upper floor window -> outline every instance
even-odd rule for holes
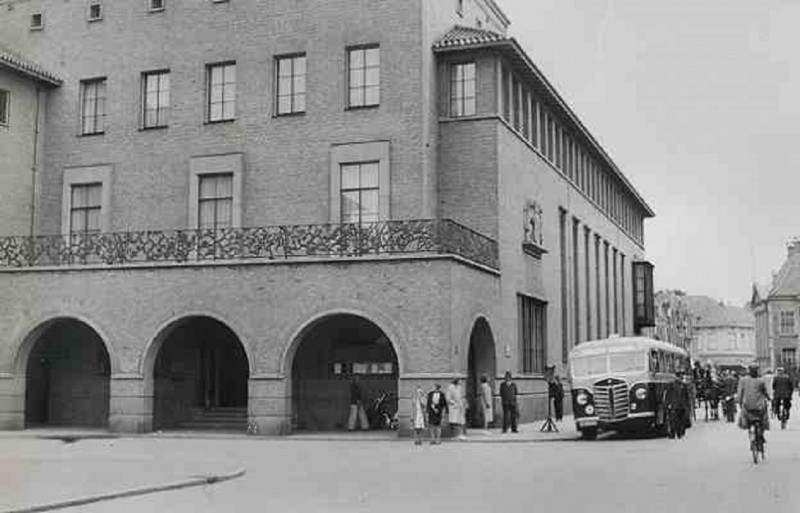
[[[341,223],[362,223],[379,221],[379,162],[375,162],[369,162],[342,164],[340,167],[341,171]]]
[[[167,69],[162,71],[147,72],[142,75],[142,127],[147,128],[162,127],[167,126],[170,101],[170,73]]]
[[[518,295],[519,331],[521,371],[526,374],[540,374],[544,373],[547,360],[546,321],[546,303],[524,295]]]
[[[96,1],[89,4],[88,13],[88,21],[98,21],[102,19],[102,6],[100,2]]]
[[[165,9],[165,4],[166,0],[147,0],[148,4],[148,11],[161,11]]]
[[[475,62],[456,64],[451,67],[450,85],[451,115],[452,117],[475,115],[476,107],[476,85]]]
[[[199,178],[199,190],[198,223],[200,229],[213,229],[228,228],[232,226],[233,215],[233,173],[228,173],[202,175]]]
[[[78,184],[72,185],[71,192],[69,223],[69,232],[70,236],[98,233],[101,231],[102,191],[102,183],[88,183],[86,184]]]
[[[277,57],[277,115],[306,112],[306,55],[301,55]]]
[[[0,89],[0,125],[6,126],[9,125],[10,119],[10,92],[6,90]]]
[[[104,133],[105,106],[106,94],[106,78],[99,78],[97,79],[85,80],[81,82],[81,135],[100,134]]]
[[[794,311],[781,311],[780,314],[780,334],[790,335],[795,333]]]
[[[40,30],[44,28],[44,24],[43,15],[41,12],[31,14],[30,30]]]
[[[235,116],[236,80],[236,64],[233,62],[216,64],[207,66],[207,120],[210,122],[233,120]]]
[[[375,106],[379,105],[380,99],[380,50],[378,46],[352,48],[348,50],[348,107],[353,108]]]

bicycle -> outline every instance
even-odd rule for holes
[[[760,454],[762,462],[765,458],[764,444],[765,446],[764,431],[762,421],[763,412],[759,410],[748,410],[747,413],[751,419],[749,428],[750,448],[752,455],[754,464],[758,464],[759,454]]]

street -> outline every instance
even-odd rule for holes
[[[411,441],[325,441],[281,439],[169,439],[147,438],[89,439],[67,444],[57,440],[7,437],[0,439],[0,511],[157,484],[173,482],[198,475],[231,473],[244,467],[245,477],[222,483],[68,508],[60,511],[89,513],[149,511],[182,512],[269,511],[315,512],[320,511],[514,511],[673,512],[677,511],[776,512],[798,511],[800,492],[794,481],[800,455],[800,424],[791,423],[785,432],[774,422],[767,436],[767,460],[755,467],[750,458],[745,433],[729,423],[698,421],[682,441],[663,439],[624,439],[613,436],[593,442],[573,441],[490,443],[447,442],[442,445],[415,447]]]

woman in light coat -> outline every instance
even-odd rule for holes
[[[455,436],[459,439],[464,439],[464,428],[466,413],[466,403],[463,389],[458,378],[456,377],[448,387],[446,394],[448,406],[448,418],[449,422],[453,427]]]
[[[425,413],[427,405],[427,395],[424,391],[421,386],[418,385],[413,395],[411,408],[412,429],[413,427],[415,438],[415,445],[422,445],[422,433],[426,426],[426,422]]]
[[[489,424],[493,422],[493,393],[490,385],[489,385],[487,376],[483,375],[481,379],[480,394],[483,417],[483,423],[484,429],[488,429]]]

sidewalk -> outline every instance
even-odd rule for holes
[[[9,431],[0,431],[0,439],[28,439],[59,440],[65,443],[72,443],[82,440],[125,439],[192,439],[258,441],[324,441],[347,442],[388,442],[392,441],[407,442],[412,437],[398,437],[396,431],[334,432],[310,433],[298,433],[282,436],[254,436],[236,432],[190,431],[160,431],[139,434],[133,433],[114,433],[100,429],[63,428],[51,427]],[[544,432],[540,430],[545,421],[520,424],[517,433],[508,432],[504,435],[498,427],[487,430],[471,428],[467,430],[466,439],[456,440],[452,438],[444,438],[443,442],[474,443],[538,442],[573,440],[581,438],[576,429],[572,416],[564,416],[563,421],[555,424],[559,432]]]

